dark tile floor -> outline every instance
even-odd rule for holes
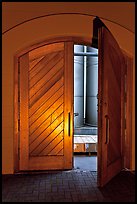
[[[98,188],[96,180],[97,178],[97,171],[81,170],[76,169],[68,171],[51,171],[32,174],[28,174],[20,175],[22,174],[10,175],[2,175],[2,202],[135,202],[135,175],[127,171],[123,171],[113,179],[103,188]]]

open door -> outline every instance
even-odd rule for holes
[[[121,171],[123,167],[123,152],[124,128],[124,87],[125,85],[124,80],[124,76],[125,64],[124,57],[120,48],[116,41],[110,32],[107,28],[103,26],[103,27],[99,28],[98,37],[99,64],[98,83],[98,186],[102,187]]]
[[[18,117],[19,129],[19,147],[20,151],[19,156],[19,170],[39,170],[62,169],[72,169],[73,162],[72,161],[72,150],[73,146],[72,142],[73,126],[73,44],[70,42],[62,42],[58,43],[48,44],[33,50],[20,57],[19,62],[20,62],[19,71],[19,99],[18,103],[19,111]]]

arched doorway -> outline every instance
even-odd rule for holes
[[[86,40],[70,37],[72,38],[49,40],[45,43],[38,45],[32,47],[20,54],[21,55],[16,57],[20,59],[20,64],[24,68],[18,72],[18,65],[16,68],[15,77],[18,82],[15,91],[15,95],[18,102],[15,108],[16,118],[16,135],[18,135],[22,127],[22,142],[23,143],[19,146],[23,148],[16,155],[17,160],[16,161],[16,165],[15,170],[21,170],[49,169],[49,166],[45,167],[43,164],[43,154],[40,162],[40,156],[37,160],[36,157],[38,155],[32,155],[33,158],[29,166],[28,153],[28,147],[26,151],[26,143],[28,146],[28,138],[26,134],[31,131],[28,128],[28,123],[26,123],[26,118],[31,118],[31,115],[28,117],[29,112],[28,107],[32,107],[30,103],[29,106],[23,106],[27,103],[23,102],[21,108],[22,114],[20,114],[21,118],[18,118],[18,110],[20,103],[20,98],[24,102],[24,97],[28,101],[28,96],[22,94],[29,92],[24,91],[18,96],[18,90],[28,90],[29,82],[24,88],[24,82],[26,78],[30,79],[30,77],[24,74],[27,73],[28,75],[29,62],[32,66],[32,69],[42,58],[41,54],[44,46],[50,46],[49,51],[50,49],[53,53],[55,48],[54,45],[60,44],[63,48],[61,48],[64,52],[64,46],[67,53],[62,55],[65,56],[64,61],[66,67],[64,71],[66,76],[64,80],[66,84],[64,89],[66,97],[63,97],[68,105],[65,110],[61,111],[65,113],[64,119],[65,117],[64,123],[61,131],[65,132],[64,138],[68,138],[66,143],[66,147],[70,148],[70,152],[66,148],[66,156],[69,160],[65,167],[64,165],[67,160],[64,160],[64,153],[58,156],[63,158],[56,163],[54,155],[50,155],[50,159],[52,157],[53,161],[49,160],[51,163],[50,170],[53,164],[53,169],[56,169],[55,164],[60,168],[65,169],[72,169],[72,146],[73,142],[72,138],[73,132],[73,113],[74,115],[73,106],[73,69],[70,72],[70,68],[69,64],[73,68],[73,47],[74,43],[86,44]],[[100,131],[100,135],[105,134],[106,144],[108,144],[109,135],[108,131],[109,127],[109,122],[107,117],[105,117],[106,121],[104,125],[105,129],[103,133],[100,125],[99,127]],[[100,93],[100,97],[102,97],[102,87],[106,90],[105,95],[108,89],[108,85],[102,86],[102,70],[100,70],[99,73],[100,80],[99,81]],[[101,177],[103,170],[101,166],[102,158],[98,161],[98,170],[99,180]],[[107,183],[106,174],[104,180],[98,185],[103,186],[106,181]],[[102,117],[102,108],[99,112],[99,120],[103,121],[101,117]],[[35,75],[38,79],[36,80],[40,81],[43,77],[43,76],[38,77],[36,72],[31,78]],[[32,95],[36,96],[36,94],[33,87],[37,82],[34,80],[32,85],[34,93]],[[101,157],[102,146],[100,141],[99,157]],[[38,118],[33,118],[32,124],[40,117],[40,112]],[[41,145],[42,143],[41,139],[39,145],[36,144],[35,149]],[[35,113],[39,108],[39,104],[34,111]],[[20,122],[24,120],[24,125],[22,126]],[[37,134],[41,135],[45,130],[42,130],[43,131]],[[22,73],[23,79],[19,79]],[[23,113],[27,114],[25,119]],[[110,175],[109,179],[114,176],[115,175]],[[35,59],[31,61],[31,56]],[[25,63],[28,63],[28,66],[26,67]],[[50,136],[53,132],[51,129]],[[24,152],[25,154],[26,161],[24,158]],[[62,147],[59,152],[63,149],[63,144]],[[19,161],[18,156],[21,156]],[[19,166],[21,163],[22,169]],[[101,105],[101,101],[99,101],[100,106]],[[51,117],[50,119],[50,126],[51,124]],[[43,53],[46,54],[48,55],[50,53]],[[60,123],[55,127],[57,128]],[[27,107],[27,110],[23,108]],[[32,130],[33,133],[36,130]],[[24,133],[25,133],[26,137],[24,137]],[[36,141],[34,137],[33,141]],[[57,52],[61,50],[56,50]],[[62,68],[60,66],[59,70]],[[31,104],[35,103],[35,99],[33,103]],[[120,168],[122,167],[120,163]],[[26,69],[26,72],[23,71]],[[39,88],[38,89],[36,92],[38,92]],[[40,124],[37,125],[40,127]],[[45,149],[45,147],[41,150]],[[18,126],[17,124],[18,120]],[[44,161],[47,162],[47,160]],[[38,56],[40,57],[35,57]],[[52,91],[51,94],[52,96]],[[51,103],[50,106],[51,108]],[[119,172],[119,167],[118,170]]]

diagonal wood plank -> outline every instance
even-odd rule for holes
[[[43,111],[43,116],[42,114],[40,118],[38,118],[34,123],[33,121],[33,125],[32,123],[29,128],[30,128],[30,135],[33,131],[34,133],[34,130],[44,122],[46,118],[50,115],[62,104],[63,104],[63,94],[59,99],[52,104],[51,107],[44,112]]]
[[[58,81],[63,77],[63,69],[60,69],[59,71],[54,74],[51,78],[47,79],[46,83],[45,81],[44,83],[40,90],[39,89],[36,93],[36,90],[33,90],[32,96],[31,96],[29,91],[29,104],[31,108],[35,102],[36,103],[49,89]]]
[[[48,125],[46,129],[45,127],[44,130],[42,130],[39,134],[38,136],[37,134],[37,136],[30,145],[31,146],[30,150],[33,149],[35,149],[37,145],[37,143],[41,143],[50,133],[51,135],[51,131],[52,133],[61,122],[62,124],[63,118],[63,113],[61,114],[51,123],[50,123],[49,127]],[[50,125],[52,124],[52,126]]]
[[[43,56],[39,58],[34,60],[31,62],[29,62],[29,71],[35,67],[44,57],[45,56]]]
[[[56,54],[57,53],[52,53],[50,54],[49,54],[45,56],[44,55],[41,59],[40,57],[41,60],[38,59],[34,60],[39,62],[34,64],[36,65],[32,67],[29,71],[29,79],[31,79],[34,75],[38,73],[44,65],[44,63],[46,67],[46,65]],[[32,63],[31,61],[30,64]]]
[[[58,116],[62,114],[63,114],[63,104],[60,106],[51,114],[49,116],[39,127],[38,125],[36,130],[35,128],[35,130],[32,134],[31,133],[29,138],[30,144],[39,136],[37,135],[39,135],[49,126],[53,123],[55,119],[57,119]]]
[[[61,149],[58,150],[60,151],[57,151],[56,155],[58,156],[62,155],[61,156],[63,155],[64,157],[64,140],[63,143],[63,148]]]
[[[44,46],[42,46],[38,48],[33,50],[30,52],[29,53],[29,57],[30,61],[32,61],[36,59],[41,57],[42,56],[56,52],[64,50],[64,43],[62,42],[60,43],[47,44]]]
[[[56,155],[63,147],[63,131],[58,135],[44,148],[39,154],[40,156],[45,155]]]
[[[59,142],[57,146],[56,144],[56,146],[48,155],[50,156],[53,155],[51,156],[56,155],[64,155],[64,150],[63,152],[64,146],[64,141],[63,140]]]
[[[56,65],[57,66],[53,66],[52,69],[50,69],[48,73],[42,77],[39,81],[35,81],[37,82],[31,87],[30,87],[29,92],[30,99],[34,94],[35,96],[35,93],[41,90],[41,89],[47,81],[49,81],[56,73],[63,68],[63,65],[64,63],[62,58]],[[31,84],[29,85],[31,86]]]
[[[48,89],[46,93],[43,93],[45,94],[41,96],[39,100],[34,103],[32,107],[29,108],[29,116],[30,118],[32,114],[33,115],[37,110],[37,109],[43,105],[44,102],[45,104],[45,98],[47,101],[50,97],[51,99],[51,97],[56,91],[57,90],[61,87],[63,86],[63,80],[64,82],[63,78],[63,77],[57,81],[50,89]]]
[[[32,132],[33,133],[29,135],[29,145],[30,145],[36,140],[38,136],[42,134],[49,126],[50,128],[51,120],[51,115],[49,115],[49,116],[40,126],[36,126],[38,127]]]
[[[39,136],[36,143],[36,140],[31,144],[30,149],[30,154],[37,155],[47,146],[48,146],[48,145],[63,129],[63,122],[62,122],[57,125],[56,123],[56,127],[53,131],[49,130],[48,134],[47,132],[42,133],[40,137]]]
[[[47,101],[46,99],[44,104],[43,102],[43,105],[37,109],[38,110],[34,112],[36,113],[32,115],[29,119],[29,124],[30,126],[42,116],[44,112],[50,108],[52,104],[54,104],[58,99],[59,98],[63,95],[64,89],[62,86],[61,88],[56,91]]]
[[[37,66],[35,66],[35,70],[31,73],[30,71],[29,84],[29,89],[31,89],[31,87],[32,87],[37,83],[47,74],[48,74],[49,71],[59,63],[62,58],[63,60],[63,52],[58,52],[60,53],[55,53],[52,57],[50,54],[50,57],[47,57],[47,56],[42,59],[40,63],[39,62]]]

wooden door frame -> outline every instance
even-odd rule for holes
[[[126,63],[126,83],[125,100],[125,132],[125,137],[123,150],[124,152],[124,167],[130,170],[132,169],[132,116],[133,104],[132,106],[133,98],[132,100],[133,94],[133,57],[129,55],[129,54],[122,50]]]
[[[79,37],[70,36],[66,37],[63,37],[49,38],[42,42],[31,45],[24,49],[16,53],[14,59],[14,137],[13,141],[14,147],[14,173],[20,172],[19,171],[19,136],[18,125],[19,127],[18,120],[18,104],[19,92],[18,93],[19,86],[19,58],[23,55],[37,48],[48,44],[60,42],[72,42],[74,46],[74,44],[78,44],[87,46],[91,46],[91,38]],[[129,92],[129,94],[127,94],[127,101],[126,116],[127,114],[126,127],[127,130],[126,141],[130,142],[129,143],[129,145],[124,145],[124,154],[126,155],[125,159],[126,161],[125,163],[131,166],[131,155],[130,150],[131,152],[131,141],[130,136],[132,133],[132,119],[131,121],[132,115],[132,99],[131,95],[132,91],[132,83],[131,85],[132,79],[133,67],[131,64],[131,60],[129,60],[127,64],[127,83],[129,84],[128,88]],[[74,77],[73,79],[73,87],[74,85]],[[127,55],[124,51],[125,55],[126,57]],[[130,163],[127,162],[128,160]],[[99,149],[98,152],[100,152]],[[74,140],[74,135],[73,138]]]

